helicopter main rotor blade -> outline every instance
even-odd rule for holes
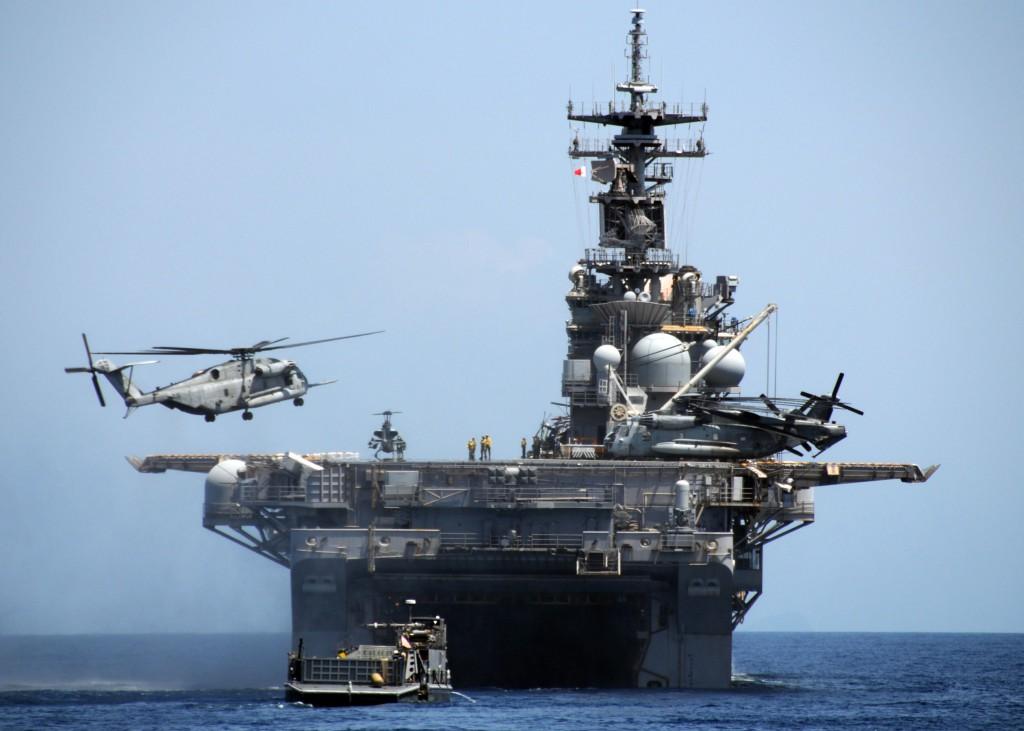
[[[229,348],[209,348],[182,346],[153,346],[152,348],[133,351],[107,351],[95,353],[101,355],[229,355],[241,358],[247,358],[258,352],[305,346],[322,343],[367,336],[384,332],[384,330],[368,332],[282,345],[274,345],[289,339],[288,337],[261,341],[252,346]]]
[[[271,347],[263,347],[252,350],[262,352],[282,349],[299,347],[316,344],[341,340],[367,336],[384,332],[384,330],[373,331],[329,338],[275,346]]]
[[[99,355],[189,355],[220,354],[229,355],[233,353],[233,350],[217,349],[195,348],[183,348],[159,346],[151,349],[135,351],[112,351],[98,352]]]
[[[243,351],[257,352],[265,349],[269,346],[289,339],[288,336],[273,340],[264,340],[259,342],[248,348],[239,348],[234,350]]]
[[[166,351],[179,352],[183,354],[230,354],[235,349],[213,348],[187,347],[179,346],[154,346],[152,350],[162,352]]]

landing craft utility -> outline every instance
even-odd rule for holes
[[[839,398],[840,376],[829,394],[804,393],[803,400],[739,396],[746,365],[738,345],[775,308],[772,304],[748,322],[725,316],[740,281],[730,274],[709,281],[667,247],[665,191],[675,171],[663,158],[703,158],[707,153],[703,137],[669,141],[656,134],[661,126],[704,124],[708,106],[681,107],[648,100],[656,90],[643,73],[646,42],[642,10],[634,10],[629,39],[630,76],[616,88],[628,96],[625,104],[568,105],[569,120],[619,128],[610,140],[573,139],[568,155],[592,160],[592,178],[608,188],[590,197],[600,212],[599,238],[570,271],[568,350],[561,377],[568,412],[547,422],[536,436],[534,458],[476,462],[471,438],[466,461],[361,459],[351,453],[156,455],[130,461],[141,472],[181,470],[206,474],[203,525],[289,569],[291,578],[293,648],[317,658],[372,641],[367,621],[402,622],[402,601],[411,597],[425,615],[445,617],[450,660],[464,686],[555,687],[726,688],[731,682],[733,632],[762,593],[766,544],[814,522],[816,486],[882,480],[922,483],[935,471],[912,464],[782,461],[777,451],[824,450],[846,436],[845,428],[831,420],[836,409],[859,413]],[[462,445],[463,429],[451,423],[450,443]]]
[[[278,346],[287,338],[260,342],[250,346],[223,349],[168,346],[158,346],[144,351],[98,352],[94,355],[156,355],[167,356],[216,354],[231,355],[233,359],[196,372],[191,377],[148,392],[143,392],[133,380],[134,367],[159,362],[154,360],[133,362],[118,366],[106,359],[94,360],[86,335],[82,335],[89,367],[65,367],[65,373],[89,373],[100,405],[107,406],[96,374],[102,373],[122,398],[127,408],[125,418],[140,406],[160,404],[168,408],[203,416],[207,422],[213,422],[218,414],[241,410],[243,420],[252,420],[251,409],[289,400],[296,406],[304,405],[304,396],[310,388],[331,384],[336,381],[310,383],[294,361],[253,357],[258,353],[305,346],[377,334],[383,330]]]
[[[372,633],[389,632],[394,640],[390,645],[363,644],[351,649],[341,648],[333,657],[313,657],[304,653],[302,642],[288,658],[288,677],[285,687],[286,699],[293,702],[302,702],[317,706],[353,706],[415,701],[449,701],[452,693],[451,674],[447,662],[447,634],[444,620],[439,617],[410,617],[406,623],[367,623],[366,628]]]

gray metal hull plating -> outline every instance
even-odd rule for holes
[[[893,479],[921,483],[932,473],[907,464],[783,462],[719,462],[522,460],[511,462],[365,462],[337,453],[303,455],[158,455],[132,462],[143,473],[174,469],[207,473],[204,526],[291,570],[294,650],[302,643],[308,656],[333,657],[338,650],[373,641],[367,623],[405,621],[408,599],[416,599],[416,614],[444,617],[448,625],[448,654],[457,687],[619,687],[724,688],[731,683],[731,634],[761,593],[764,545],[814,520],[814,485]]]
[[[340,646],[367,640],[360,628],[372,617],[384,617],[384,621],[400,621],[405,610],[402,600],[411,596],[417,600],[417,611],[446,617],[450,628],[449,659],[460,686],[537,687],[618,687],[723,688],[731,681],[731,577],[725,568],[706,566],[670,566],[656,572],[629,571],[615,578],[577,577],[575,557],[496,560],[469,555],[453,560],[440,560],[425,568],[400,559],[369,574],[364,563],[329,557],[299,559],[292,569],[293,633],[314,654],[331,654]],[[687,588],[694,582],[720,587],[715,595],[687,596]],[[333,591],[308,591],[309,586],[332,587]]]

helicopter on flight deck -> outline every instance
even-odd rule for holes
[[[95,391],[101,406],[106,406],[96,373],[103,374],[121,397],[127,408],[125,418],[140,406],[156,404],[205,417],[206,422],[213,422],[218,414],[241,410],[243,421],[253,419],[252,409],[288,400],[296,406],[304,405],[304,396],[310,388],[327,385],[336,381],[310,383],[294,361],[271,358],[254,357],[259,353],[372,335],[383,331],[368,332],[285,345],[277,345],[288,338],[261,341],[250,346],[230,348],[204,348],[169,346],[155,346],[148,350],[95,352],[95,355],[231,355],[231,360],[197,371],[189,378],[146,392],[142,391],[133,380],[133,367],[159,362],[154,360],[133,362],[118,366],[106,359],[94,360],[86,335],[82,334],[89,366],[64,368],[67,373],[90,373]]]

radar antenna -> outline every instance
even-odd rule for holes
[[[629,33],[629,46],[627,52],[631,62],[631,76],[629,82],[617,85],[616,90],[631,93],[631,109],[634,113],[642,110],[644,106],[644,94],[657,91],[656,87],[649,84],[643,77],[643,60],[647,58],[647,35],[643,26],[643,17],[645,10],[636,7],[630,11],[633,15],[633,26]]]

